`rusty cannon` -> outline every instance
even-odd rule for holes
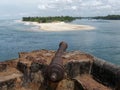
[[[47,79],[50,81],[54,82],[58,82],[62,80],[64,77],[64,70],[62,56],[66,50],[68,46],[67,43],[63,42],[62,41],[59,45],[59,47],[57,51],[50,64],[47,69],[46,76],[47,74]]]

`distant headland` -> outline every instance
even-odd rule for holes
[[[98,16],[91,18],[94,19],[98,19],[111,20],[120,20],[120,15],[109,15],[105,16]]]

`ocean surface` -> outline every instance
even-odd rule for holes
[[[0,20],[0,61],[3,61],[17,58],[18,56],[18,52],[28,52],[34,50],[46,49],[51,50],[56,50],[58,47],[59,42],[64,41],[65,41],[68,43],[68,47],[67,51],[72,51],[77,50],[89,53],[99,58],[105,59],[107,61],[111,62],[115,64],[120,65],[120,20],[114,21],[116,20],[91,20],[84,19],[80,20],[76,20],[70,23],[89,25],[93,26],[97,29],[93,30],[83,31],[73,31],[55,32],[49,32],[41,30],[40,31],[38,26],[29,25],[29,23],[22,23],[18,20]]]

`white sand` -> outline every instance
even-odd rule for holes
[[[39,26],[40,28],[40,30],[51,31],[67,31],[80,30],[92,30],[96,28],[88,25],[80,25],[67,23],[63,22],[58,22],[48,23],[44,23],[30,22],[24,22],[26,25],[30,25],[28,24]]]

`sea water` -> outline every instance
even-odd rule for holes
[[[71,23],[83,25],[90,25],[95,27],[97,29],[93,30],[71,31],[53,32],[50,32],[41,30],[40,31],[38,26],[30,25],[30,23],[23,23],[19,20],[0,20],[0,61],[3,61],[18,58],[18,52],[28,52],[34,50],[46,49],[51,50],[56,50],[58,47],[59,42],[64,41],[66,41],[68,44],[68,51],[72,51],[76,50],[86,52],[91,54],[97,57],[104,59],[109,62],[120,65],[120,20],[91,20],[83,19],[81,20],[76,20],[72,22]]]

